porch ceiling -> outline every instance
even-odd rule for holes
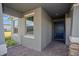
[[[11,8],[22,13],[29,11],[29,10],[34,9],[41,6],[42,7],[43,7],[52,18],[60,17],[64,16],[65,13],[68,12],[72,4],[70,3],[49,3],[51,4],[47,3],[4,3],[3,5],[7,7]]]

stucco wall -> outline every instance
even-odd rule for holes
[[[34,14],[34,35],[31,36],[34,38],[26,37],[29,35],[27,34],[22,35],[25,37],[21,40],[22,41],[22,45],[26,47],[28,47],[34,49],[38,51],[40,51],[44,48],[51,42],[52,38],[52,23],[51,19],[45,11],[40,7],[38,8],[37,8],[33,10]],[[29,14],[30,12],[29,13],[27,12],[26,14]],[[22,24],[21,23],[21,25],[22,25]],[[23,24],[23,26],[24,26],[24,25]]]
[[[65,26],[66,38],[65,36],[66,40],[66,43],[65,41],[66,45],[69,45],[70,39],[69,41],[69,37],[71,34],[71,24],[72,20],[70,15],[68,14],[66,14],[65,17]]]
[[[73,4],[72,9],[72,29],[70,38],[70,42],[75,43],[79,43],[79,4]]]
[[[25,22],[24,18],[19,18],[18,21],[18,34],[17,32],[18,36],[17,34],[18,41],[16,41],[20,44],[22,44],[22,40],[24,39],[25,27]]]
[[[42,49],[46,47],[52,40],[52,32],[53,34],[52,29],[52,24],[53,26],[52,21],[52,20],[45,10],[43,9],[42,8],[42,12],[41,17],[42,15],[41,24],[42,24],[41,27],[41,47]]]
[[[73,9],[73,14],[72,27],[72,36],[75,37],[79,37],[79,6],[75,7]]]
[[[38,8],[33,11],[35,13],[34,16],[34,35],[31,35],[35,38],[31,38],[29,37],[28,39],[27,35],[29,34],[24,34],[24,38],[20,41],[22,41],[22,45],[26,47],[28,47],[34,49],[38,51],[41,51],[41,8]],[[28,13],[27,11],[26,16]],[[25,20],[24,19],[24,21],[25,21]],[[25,27],[25,26],[24,25],[24,27]]]

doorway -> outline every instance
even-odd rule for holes
[[[63,21],[58,21],[54,22],[54,40],[57,41],[64,43],[65,43],[65,22]]]

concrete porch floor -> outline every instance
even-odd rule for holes
[[[67,46],[63,43],[55,41],[52,42],[52,43],[48,45],[48,47],[41,52],[36,51],[32,49],[27,48],[20,45],[15,46],[11,48],[8,48],[8,51],[7,56],[67,56],[68,54],[68,50]]]

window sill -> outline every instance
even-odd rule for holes
[[[29,38],[34,39],[34,35],[28,34],[29,35],[24,35],[25,38]]]

